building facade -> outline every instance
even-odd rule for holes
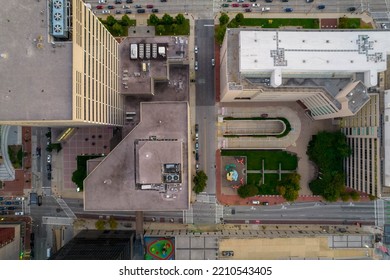
[[[351,156],[345,159],[344,164],[346,179],[346,186],[354,189],[374,196],[381,197],[382,191],[381,168],[381,140],[380,131],[381,127],[380,122],[380,93],[370,94],[370,99],[364,107],[357,113],[353,116],[340,119],[340,125],[342,132],[346,135],[348,144],[351,148],[352,152]]]

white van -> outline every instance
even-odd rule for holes
[[[262,12],[266,12],[270,11],[270,7],[262,7],[261,10]]]

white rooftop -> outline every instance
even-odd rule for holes
[[[268,72],[272,73],[272,86],[280,86],[283,73],[348,72],[366,72],[364,83],[368,86],[375,86],[377,83],[377,73],[386,70],[386,57],[387,53],[390,49],[390,33],[385,31],[365,30],[331,31],[311,31],[307,30],[297,31],[286,31],[271,30],[267,31],[241,31],[239,36],[240,46],[240,73],[245,74],[261,73]]]

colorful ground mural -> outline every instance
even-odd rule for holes
[[[174,238],[163,238],[149,237],[145,237],[144,240],[146,249],[145,260],[174,260],[174,254],[175,250],[174,245]]]

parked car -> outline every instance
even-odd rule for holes
[[[199,163],[196,163],[196,167],[195,165],[196,169],[197,172],[199,169]]]
[[[226,256],[226,257],[230,256],[234,256],[234,251],[222,251],[222,256]]]
[[[115,0],[115,4],[122,4],[122,0]]]
[[[150,9],[154,7],[152,4],[147,4],[147,6],[146,7]]]
[[[197,124],[195,124],[195,132],[199,132],[199,125]]]
[[[51,154],[48,154],[47,157],[47,163],[51,163]]]
[[[137,13],[145,13],[145,9],[137,9]]]
[[[0,207],[0,211],[3,211],[7,209],[4,207]]]
[[[260,201],[254,200],[253,199],[252,204],[259,205],[260,203]]]
[[[109,14],[110,12],[110,10],[104,10],[103,9],[102,14]]]
[[[270,11],[270,7],[262,7],[261,10],[262,12],[266,12]]]
[[[3,204],[8,205],[12,205],[14,203],[11,201],[7,201]]]
[[[160,0],[160,2],[167,2],[167,0]]]
[[[281,2],[288,2],[288,0],[281,0]]]
[[[133,0],[126,0],[126,3],[133,3]]]
[[[195,150],[198,151],[199,149],[199,142],[196,142],[195,145]]]
[[[4,200],[4,198],[2,197],[0,197],[0,201]]]
[[[15,210],[17,208],[15,207],[11,206],[6,209],[10,210]]]
[[[223,5],[222,3],[222,7],[229,7],[229,4],[225,3]]]
[[[293,8],[287,7],[289,8],[285,8],[285,12],[293,12]]]
[[[131,10],[127,9],[125,10],[125,14],[131,14],[133,12]]]
[[[239,7],[239,4],[235,3],[234,4],[233,2],[232,7]]]
[[[106,3],[107,0],[99,0],[98,3]]]
[[[50,171],[47,175],[47,179],[50,180],[52,179],[52,175]]]
[[[195,156],[196,161],[199,161],[199,153],[197,152],[196,151]]]
[[[42,204],[42,197],[40,194],[38,197],[38,206],[41,206]]]
[[[136,3],[135,8],[142,8],[142,6],[138,4],[137,5]]]
[[[306,3],[311,3],[315,0],[306,0]]]
[[[198,141],[199,137],[199,133],[197,131],[195,134],[195,140]]]
[[[352,12],[356,11],[356,8],[354,7],[349,7],[347,10],[347,11]]]
[[[108,5],[107,8],[110,9],[114,9],[116,7],[112,5]]]
[[[198,48],[199,47],[195,46],[194,51],[195,54],[199,53],[198,52]]]
[[[24,215],[24,212],[15,212],[15,215]]]
[[[98,9],[103,9],[103,5],[99,5],[95,7]]]
[[[262,202],[261,204],[265,206],[268,206],[269,204],[269,202]]]
[[[158,13],[160,11],[158,9],[154,8],[153,10],[152,8],[152,13]]]
[[[246,7],[245,12],[252,12],[252,9],[248,8],[247,9]]]
[[[265,2],[270,3],[272,3],[272,0],[265,0]]]
[[[251,7],[260,7],[260,4],[255,3],[251,5],[253,6]]]
[[[323,4],[319,5],[318,4],[317,9],[321,10],[325,9],[325,5],[321,5]]]
[[[194,68],[197,72],[198,68],[198,61],[195,61],[195,65]]]
[[[50,163],[47,164],[47,169],[48,171],[52,171],[52,167]]]
[[[116,10],[115,14],[116,13],[117,14],[121,14],[123,12],[120,10]]]
[[[214,67],[215,65],[215,61],[214,57],[211,61],[212,66]]]
[[[249,7],[251,5],[247,3],[244,4],[242,4],[242,7]]]

